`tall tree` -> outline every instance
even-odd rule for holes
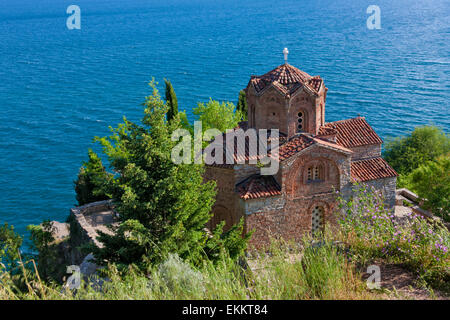
[[[75,185],[76,197],[78,205],[82,205],[93,202],[109,199],[109,198],[105,193],[103,189],[103,185],[110,175],[106,171],[99,156],[91,149],[89,149],[88,154],[89,160],[83,163],[83,166],[81,167],[76,181],[74,181]]]
[[[170,121],[165,121],[169,106],[162,101],[153,81],[149,83],[154,93],[146,98],[144,116],[140,125],[125,119],[116,129],[112,129],[112,136],[97,139],[102,145],[111,165],[118,176],[114,179],[107,181],[109,192],[115,200],[116,209],[120,217],[120,225],[113,229],[114,235],[101,234],[98,240],[104,244],[103,248],[93,248],[95,256],[100,263],[106,261],[121,264],[134,263],[143,267],[160,261],[170,253],[176,253],[182,258],[198,264],[208,252],[216,252],[210,247],[213,243],[217,244],[221,243],[230,248],[228,252],[237,256],[243,253],[247,239],[239,236],[239,241],[231,241],[242,234],[242,224],[226,235],[230,241],[211,240],[204,229],[211,216],[211,208],[215,200],[215,183],[211,181],[206,183],[203,180],[204,166],[195,164],[175,164],[171,158],[171,150],[178,142],[171,139],[172,132],[180,127],[180,120],[178,114]]]
[[[423,165],[420,166],[411,173],[411,183],[413,188],[424,201],[424,208],[428,209],[438,216],[442,217],[446,222],[450,222],[450,152],[449,154],[441,156],[435,161],[429,161]]]
[[[385,145],[385,149],[383,155],[387,162],[400,174],[398,182],[398,185],[402,187],[410,187],[410,173],[415,169],[429,161],[434,161],[440,156],[450,152],[450,136],[446,135],[443,130],[435,126],[421,126],[416,128],[409,135],[397,138],[389,142]]]
[[[178,113],[178,104],[176,95],[173,87],[170,81],[166,79],[164,79],[165,83],[165,97],[167,105],[168,105],[167,118],[170,122]]]
[[[19,259],[19,251],[22,244],[22,239],[19,234],[14,231],[14,226],[9,226],[6,222],[4,225],[0,226],[0,273],[11,268],[16,266]]]
[[[210,99],[208,103],[199,103],[197,107],[193,109],[193,114],[198,116],[202,124],[202,130],[205,131],[212,128],[218,129],[219,131],[224,132],[228,129],[232,129],[236,127],[242,118],[242,113],[238,110],[236,108],[234,104],[230,102],[223,102],[221,103],[218,101]]]
[[[243,120],[247,120],[248,118],[248,108],[245,91],[243,90],[242,89],[239,93],[238,101],[236,109],[240,111],[242,115]]]
[[[396,171],[402,174],[407,174],[428,161],[434,160],[438,157],[450,151],[450,137],[446,135],[443,130],[435,126],[421,126],[416,128],[408,135],[394,139],[386,144],[384,154],[385,159],[390,163]]]

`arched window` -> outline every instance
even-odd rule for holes
[[[297,115],[297,132],[303,132],[304,130],[304,112],[300,111]]]
[[[318,165],[313,165],[307,168],[307,182],[319,182],[324,180],[324,173],[323,166],[320,164],[316,164]]]
[[[324,226],[324,208],[320,206],[315,206],[312,211],[312,233],[314,233],[318,231],[322,231]]]

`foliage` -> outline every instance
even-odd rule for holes
[[[411,173],[411,183],[412,189],[417,192],[424,201],[423,207],[429,210],[438,216],[442,217],[446,222],[450,222],[450,152],[449,154],[441,156],[435,161],[430,161],[420,166]]]
[[[9,226],[6,222],[3,226],[0,226],[0,273],[2,270],[2,268],[8,270],[16,266],[20,256],[19,251],[22,244],[22,240],[21,236],[14,231],[14,226]]]
[[[386,160],[400,175],[398,182],[399,187],[409,187],[409,173],[415,169],[429,161],[434,161],[440,156],[450,152],[450,137],[438,127],[434,126],[423,126],[415,128],[411,134],[406,136],[397,138],[386,143],[383,156]]]
[[[224,133],[227,129],[232,129],[236,127],[242,118],[242,112],[236,109],[233,103],[229,102],[219,102],[211,99],[207,104],[199,103],[197,107],[193,109],[193,113],[199,117],[197,121],[201,121],[202,127],[202,132],[205,132],[206,130],[215,128]]]
[[[58,254],[55,249],[55,245],[54,238],[55,228],[50,220],[46,220],[40,225],[29,225],[27,228],[30,233],[30,239],[32,242],[32,248],[38,252],[38,257],[37,261],[38,269],[39,273],[43,279],[48,280],[54,280],[56,275],[61,274],[61,266],[57,262],[58,258]]]
[[[164,78],[165,84],[165,97],[168,108],[167,115],[167,120],[170,121],[178,114],[178,104],[176,95],[173,87],[170,81],[165,79]]]
[[[223,221],[217,225],[213,232],[212,237],[208,238],[205,247],[205,252],[209,258],[215,261],[219,260],[221,256],[225,255],[229,255],[232,259],[236,259],[240,257],[244,256],[248,241],[253,233],[253,231],[248,232],[247,234],[243,235],[244,225],[244,220],[245,219],[241,218],[239,223],[231,227],[227,232],[223,232],[223,228],[225,224],[225,221]]]
[[[80,168],[77,180],[73,183],[75,183],[76,198],[79,206],[89,203],[109,199],[109,198],[105,193],[102,187],[105,180],[107,180],[108,174],[105,169],[101,160],[96,153],[89,149],[88,154],[89,160],[83,163],[83,166]]]
[[[367,290],[365,284],[357,275],[353,266],[337,254],[336,248],[328,242],[321,247],[310,250],[310,239],[306,239],[303,247],[292,247],[291,244],[280,243],[268,252],[260,251],[252,263],[257,263],[258,272],[254,272],[237,264],[235,260],[226,255],[222,256],[219,261],[204,260],[200,266],[193,267],[175,255],[170,255],[158,265],[154,265],[145,273],[131,266],[121,273],[114,265],[109,265],[106,271],[109,281],[103,282],[101,291],[84,282],[81,288],[75,293],[56,285],[37,286],[38,294],[30,288],[15,294],[11,293],[8,286],[0,287],[0,299],[63,299],[71,300],[75,299],[136,300],[168,300],[172,299],[183,300],[212,300],[223,299],[227,300],[286,299],[379,299],[378,295]],[[299,257],[305,255],[304,261],[288,258],[294,256]]]
[[[120,217],[120,226],[112,228],[114,235],[102,233],[98,240],[104,244],[104,248],[93,248],[94,254],[100,263],[110,262],[125,265],[134,263],[143,269],[161,261],[170,253],[176,253],[182,258],[194,264],[200,263],[205,254],[205,248],[209,238],[203,228],[211,217],[211,208],[215,200],[215,182],[203,182],[204,166],[195,164],[175,164],[171,158],[171,151],[177,142],[171,140],[171,133],[180,127],[180,119],[177,114],[170,122],[166,121],[167,104],[162,101],[156,88],[154,81],[149,83],[153,91],[152,95],[146,97],[144,116],[140,125],[126,119],[115,129],[111,128],[112,136],[95,139],[101,143],[113,169],[118,175],[113,179],[108,179],[105,183],[108,193],[115,201],[116,209]],[[235,241],[245,243],[246,239],[242,237],[238,240],[234,235],[240,229],[236,229],[233,233],[227,235],[228,239],[225,244],[230,246],[230,250],[240,249],[241,244],[231,245]]]
[[[196,291],[203,291],[204,289],[202,273],[197,270],[193,270],[191,266],[185,262],[176,254],[169,254],[167,260],[160,264],[157,270],[157,278],[162,280],[169,291],[174,292],[182,292],[185,294],[191,294]]]
[[[436,222],[432,224],[420,216],[411,213],[404,222],[400,220],[391,212],[385,208],[382,194],[373,189],[369,190],[362,185],[356,184],[354,190],[356,195],[351,200],[347,201],[339,197],[341,211],[339,221],[341,232],[338,238],[349,245],[354,254],[354,259],[364,264],[374,259],[379,258],[389,262],[401,263],[416,273],[430,284],[440,287],[449,285],[450,278],[450,271],[448,267],[450,262],[450,255],[448,250],[450,246],[450,234],[446,227]]]
[[[239,93],[238,102],[236,106],[236,110],[238,110],[241,112],[243,121],[248,119],[248,108],[245,91],[243,90],[242,89]]]

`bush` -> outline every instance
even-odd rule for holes
[[[62,257],[58,257],[58,252],[56,248],[57,245],[54,241],[53,235],[55,231],[52,221],[46,220],[40,225],[31,225],[27,226],[28,231],[30,231],[30,239],[32,242],[32,248],[38,252],[37,259],[37,265],[40,276],[45,280],[54,280],[59,281],[65,272],[65,266],[60,265],[58,262]]]
[[[205,132],[206,130],[215,128],[224,133],[227,129],[232,129],[236,127],[241,120],[243,116],[242,112],[240,110],[236,110],[236,108],[234,104],[230,102],[219,102],[211,99],[207,104],[199,103],[197,107],[193,109],[193,113],[199,117],[197,121],[201,121],[202,125],[202,131]]]
[[[202,273],[192,269],[190,265],[185,262],[176,254],[169,254],[167,260],[160,264],[158,268],[158,277],[164,282],[168,289],[170,291],[174,293],[191,295],[195,292],[198,291],[202,292],[204,290],[203,277]]]
[[[438,216],[442,218],[447,222],[450,222],[450,152],[449,154],[441,156],[435,161],[430,161],[420,166],[410,174],[411,178],[410,180],[412,189],[417,192],[424,202],[423,207]]]
[[[450,257],[449,251],[450,245],[450,233],[443,225],[437,222],[431,223],[419,215],[410,214],[407,221],[400,222],[392,212],[384,208],[384,200],[381,194],[357,184],[355,188],[356,196],[348,202],[339,197],[341,211],[339,219],[341,230],[338,239],[348,244],[351,248],[355,260],[363,264],[378,258],[394,263],[401,263],[428,282],[428,284],[448,290]]]
[[[450,137],[445,134],[443,130],[435,126],[422,126],[416,128],[407,136],[397,138],[386,143],[384,149],[383,156],[386,160],[400,175],[397,183],[399,187],[406,187],[410,188],[408,175],[415,169],[429,161],[434,161],[440,156],[450,152]]]
[[[8,270],[16,266],[20,255],[19,251],[22,244],[22,240],[21,236],[16,233],[13,226],[9,226],[6,222],[3,226],[0,226],[0,272],[3,270]]]
[[[106,171],[101,160],[96,153],[89,149],[88,154],[89,160],[83,164],[79,171],[78,177],[76,181],[74,181],[77,201],[79,206],[93,202],[109,199],[109,196],[104,192],[103,187],[106,182],[111,176]]]

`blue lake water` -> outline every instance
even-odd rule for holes
[[[289,47],[289,62],[312,75],[320,75],[329,89],[327,97],[326,120],[331,121],[363,115],[383,139],[407,133],[418,125],[434,123],[450,131],[450,4],[449,0],[405,1],[375,1],[381,10],[381,30],[369,30],[366,25],[368,7],[373,1],[341,0],[282,1],[252,0],[195,1],[89,0],[0,0],[0,224],[7,222],[15,225],[20,233],[25,234],[26,225],[39,223],[44,219],[64,220],[75,201],[73,182],[94,136],[108,134],[108,125],[116,125],[124,115],[133,120],[141,119],[143,98],[150,93],[147,84],[152,76],[162,84],[164,76],[172,81],[178,97],[180,109],[186,109],[192,120],[191,110],[198,102],[212,99],[236,101],[239,90],[246,86],[251,74],[262,74],[283,63],[282,48]],[[68,30],[66,26],[66,9],[71,3],[81,7],[81,30]]]

